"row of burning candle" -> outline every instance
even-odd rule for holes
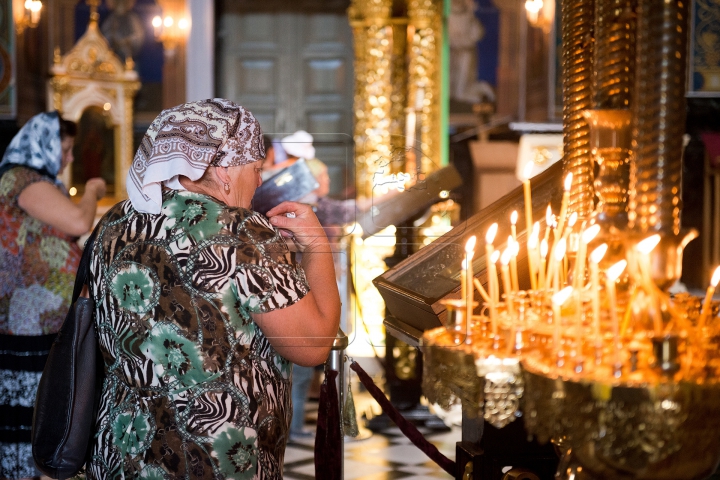
[[[528,241],[528,262],[532,290],[548,290],[554,293],[551,298],[555,326],[554,343],[559,346],[561,307],[573,297],[577,303],[575,319],[577,323],[576,331],[578,344],[582,343],[582,301],[584,291],[590,291],[593,318],[592,326],[597,348],[601,348],[602,341],[600,319],[601,307],[600,294],[600,264],[609,248],[605,243],[597,247],[587,256],[588,245],[600,234],[600,226],[596,224],[580,229],[576,260],[572,276],[572,285],[560,288],[567,280],[568,260],[566,255],[569,236],[577,221],[577,215],[573,213],[568,218],[567,211],[572,172],[566,177],[559,218],[556,220],[549,205],[546,214],[546,229],[544,239],[540,241],[540,222],[532,223],[532,203],[529,176],[526,168],[526,179],[524,183],[526,225],[534,225]],[[516,232],[517,212],[512,212],[510,219],[511,231],[504,252],[496,251],[493,244],[498,230],[498,224],[494,223],[488,230],[485,237],[486,260],[489,280],[487,292],[473,274],[472,261],[477,240],[474,235],[466,242],[461,277],[461,298],[465,300],[465,319],[471,319],[475,304],[474,289],[478,290],[488,308],[493,337],[498,334],[498,307],[500,303],[500,282],[496,265],[499,259],[501,263],[500,274],[505,294],[505,308],[512,319],[515,315],[512,295],[518,292],[517,256],[520,250]],[[653,310],[653,328],[656,334],[662,334],[663,326],[658,303],[662,294],[651,279],[650,254],[660,241],[660,236],[655,234],[635,244],[637,263],[632,266],[635,279],[657,305]],[[620,325],[617,313],[616,283],[629,264],[624,258],[605,270],[605,289],[614,342],[616,364],[620,363]],[[713,275],[701,312],[701,323],[705,322],[709,315],[712,296],[720,279],[720,266]],[[552,233],[553,248],[547,247]],[[590,281],[585,283],[588,265]]]

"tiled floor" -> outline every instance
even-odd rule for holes
[[[453,478],[431,460],[405,437],[396,427],[374,434],[365,440],[354,440],[346,438],[344,454],[344,479],[349,480],[393,480],[397,479],[418,480],[427,480],[448,479]],[[285,458],[285,480],[306,480],[315,478],[314,456],[313,447],[315,441],[311,438],[300,443],[292,443],[287,446]],[[423,432],[428,440],[437,446],[441,453],[454,461],[455,455],[455,445],[460,437],[459,427],[455,427],[449,432],[441,433]]]
[[[393,426],[377,434],[362,429],[360,437],[367,436],[363,439],[353,439],[346,436],[344,452],[344,480],[424,480],[451,479],[452,477],[430,459],[406,438],[397,427]],[[314,437],[289,443],[285,455],[285,480],[307,480],[315,478],[314,455]],[[460,439],[460,428],[456,426],[447,431],[441,432],[420,428],[421,433],[447,457],[454,461],[456,444]],[[358,413],[373,411],[379,414],[379,407],[367,393],[354,393],[356,406]],[[312,421],[316,418],[317,402],[308,402],[306,416],[308,428],[314,428]]]

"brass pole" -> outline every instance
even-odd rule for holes
[[[593,59],[593,0],[563,0],[561,4],[562,26],[563,123],[564,171],[573,175],[568,208],[568,213],[577,212],[579,217],[578,226],[593,211],[592,167],[589,144],[589,129],[582,112],[591,107],[591,95]]]
[[[685,95],[689,0],[639,0],[638,11],[636,80],[635,85],[635,100],[633,106],[633,152],[634,158],[630,178],[630,226],[641,232],[662,232],[679,234],[681,202],[680,190],[683,138],[685,132],[686,110]]]

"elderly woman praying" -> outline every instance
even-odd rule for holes
[[[136,154],[127,181],[129,199],[114,206],[100,221],[91,257],[89,292],[95,303],[95,320],[106,373],[92,454],[87,470],[89,478],[246,478],[281,479],[284,453],[292,412],[291,401],[292,363],[311,366],[325,361],[338,330],[340,306],[331,251],[322,228],[309,205],[285,202],[264,213],[251,211],[251,198],[261,182],[261,168],[265,155],[260,125],[250,112],[228,100],[214,99],[187,103],[162,112],[150,126]],[[301,265],[293,262],[286,239],[290,237],[294,249],[303,252]]]

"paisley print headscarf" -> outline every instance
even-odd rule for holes
[[[228,100],[218,98],[191,102],[162,111],[149,127],[136,153],[126,181],[129,198],[134,208],[139,212],[157,214],[161,211],[163,186],[175,190],[185,190],[178,180],[181,175],[194,181],[200,179],[209,166],[236,166],[251,163],[266,158],[261,129],[259,124],[251,112]]]
[[[29,167],[55,179],[60,170],[62,153],[59,116],[57,111],[41,113],[34,116],[25,124],[10,142],[0,163],[0,174],[17,165]]]

